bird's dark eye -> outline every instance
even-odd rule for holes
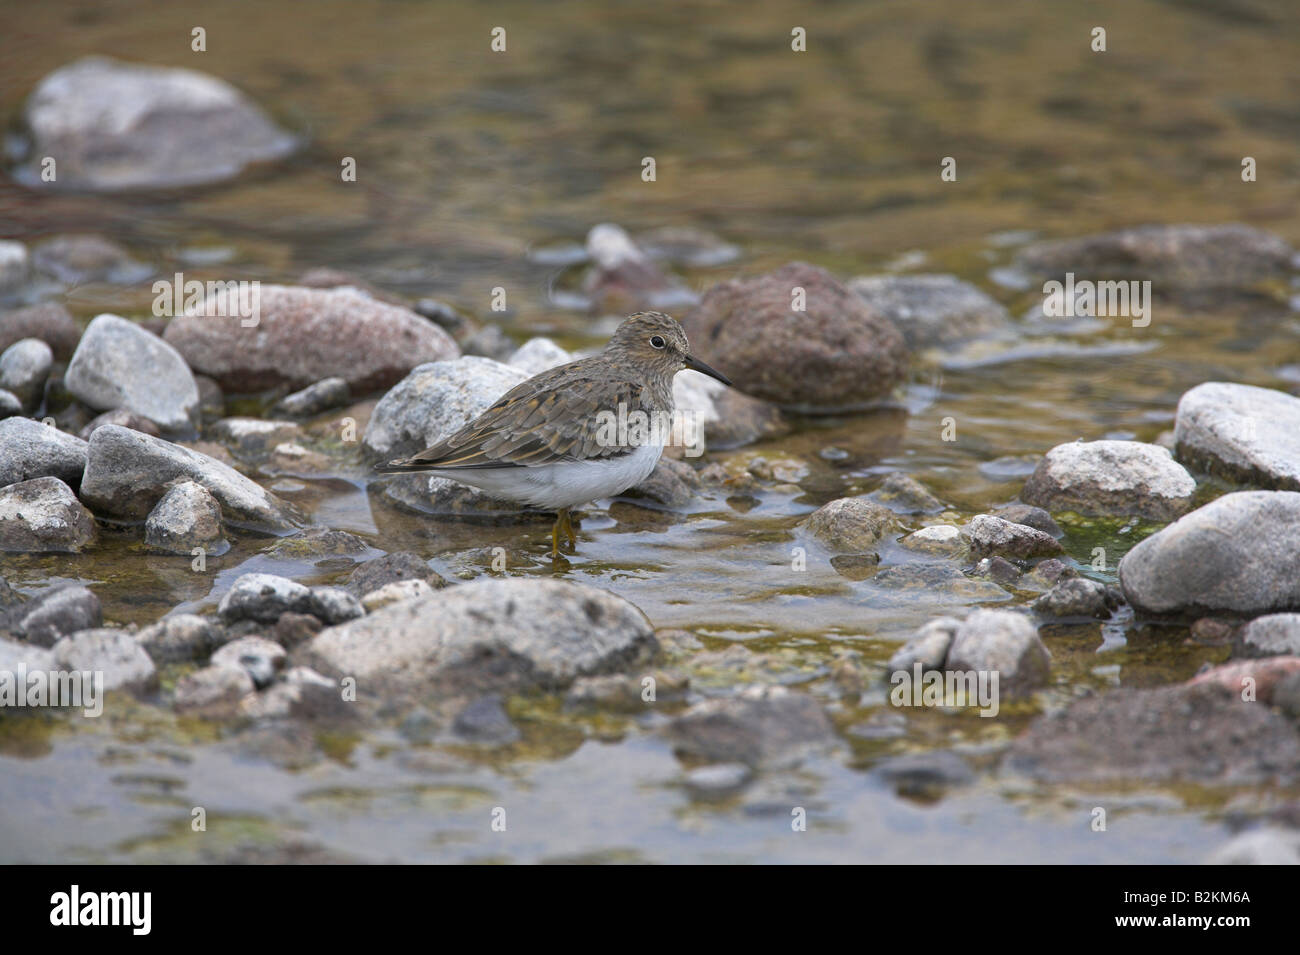
[[[666,343],[663,337],[656,335],[650,338],[650,344],[657,349],[662,349],[665,347]]]

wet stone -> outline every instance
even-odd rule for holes
[[[909,753],[883,760],[873,768],[900,796],[925,801],[937,800],[950,790],[974,783],[975,774],[963,759],[949,750],[940,750],[935,752]]]
[[[203,486],[190,480],[175,485],[166,492],[148,516],[145,526],[145,545],[151,552],[178,555],[189,555],[198,547],[207,555],[218,556],[230,548],[223,536],[220,504]]]
[[[45,477],[13,484],[0,489],[0,551],[36,553],[79,553],[96,539],[96,526],[92,515],[78,500],[69,487],[57,478]]]
[[[368,614],[393,603],[428,596],[433,593],[433,589],[423,580],[413,579],[391,582],[362,596],[362,605]]]
[[[1266,657],[1278,655],[1289,655],[1300,656],[1300,613],[1285,613],[1262,616],[1253,620],[1242,629],[1238,642],[1234,649],[1234,656],[1247,657]]]
[[[159,438],[161,433],[155,423],[124,408],[120,408],[102,413],[89,422],[81,431],[79,436],[83,440],[88,441],[95,430],[102,426],[110,424],[128,428]]]
[[[0,352],[0,388],[8,391],[19,399],[23,408],[33,412],[40,403],[45,382],[53,363],[53,354],[49,345],[40,339],[28,338],[14,343]]]
[[[269,574],[253,573],[240,576],[223,597],[218,608],[219,616],[228,623],[240,620],[251,620],[272,624],[287,612],[310,614],[332,625],[359,617],[364,613],[358,599],[347,591],[336,587],[307,587],[289,579]]]
[[[893,472],[887,476],[879,488],[867,497],[898,513],[905,514],[925,514],[938,513],[944,509],[944,504],[911,476],[901,472]]]
[[[962,537],[960,530],[957,526],[940,524],[925,527],[901,538],[898,543],[907,549],[936,556],[959,558],[965,557],[969,552],[969,546]]]
[[[126,249],[102,236],[86,234],[59,236],[43,241],[34,248],[32,258],[35,268],[68,285],[78,285],[99,282],[128,285],[142,281],[153,274],[153,268],[134,259]]]
[[[977,557],[999,556],[1007,558],[1024,559],[1053,556],[1062,553],[1063,549],[1057,540],[1049,535],[1026,525],[1017,524],[992,515],[976,515],[962,531],[970,544],[972,553]]]
[[[183,715],[209,719],[229,719],[238,713],[241,701],[247,696],[256,692],[254,681],[246,667],[227,664],[217,665],[213,664],[184,676],[176,684],[174,703],[176,711]]]
[[[174,614],[140,630],[136,635],[137,642],[156,663],[176,663],[206,658],[219,643],[219,632],[209,618],[191,614]]]
[[[98,628],[102,623],[102,609],[98,598],[86,587],[74,584],[46,590],[24,603],[10,609],[5,618],[5,627],[18,638],[43,647],[51,647],[60,637],[80,631]]]
[[[467,705],[455,716],[452,727],[454,733],[462,739],[472,743],[489,744],[503,744],[516,741],[520,736],[519,730],[512,723],[499,695],[490,695],[479,698]]]
[[[998,509],[995,516],[1013,523],[1025,525],[1059,539],[1063,536],[1064,532],[1047,511],[1042,508],[1026,504],[1012,504]]]
[[[256,636],[248,636],[234,640],[220,647],[211,657],[211,665],[215,667],[238,667],[244,669],[257,687],[262,688],[270,685],[279,671],[284,667],[287,657],[285,649],[275,642]]]
[[[80,328],[65,307],[59,303],[47,302],[0,313],[0,350],[6,349],[18,341],[29,338],[39,339],[48,344],[57,360],[65,361],[71,356],[81,337]]]
[[[863,498],[842,498],[830,502],[817,510],[807,520],[805,528],[809,534],[833,550],[852,553],[869,551],[887,534],[896,529],[896,521],[892,512],[885,507]]]
[[[1050,655],[1032,622],[1024,615],[1003,610],[977,610],[965,619],[956,631],[945,662],[945,669],[949,671],[998,671],[1000,692],[1013,695],[1026,694],[1046,684],[1050,665]]]
[[[134,635],[126,631],[113,629],[88,629],[63,637],[53,644],[51,651],[58,667],[71,670],[103,672],[103,686],[106,691],[123,690],[138,694],[147,693],[157,688],[158,681],[155,665],[143,648],[138,645]]]
[[[976,287],[951,275],[935,274],[866,276],[849,280],[848,287],[872,310],[889,318],[902,332],[909,348],[914,350],[952,345],[974,340],[995,337],[1011,337],[1014,327],[1009,314],[1003,306]]]
[[[1190,507],[1197,486],[1189,473],[1174,460],[1166,448],[1138,442],[1104,440],[1057,445],[1046,454],[1024,486],[1020,496],[1026,503],[1054,511],[1072,511],[1088,515],[1131,515],[1166,521],[1178,517]]]
[[[1079,577],[1060,581],[1047,593],[1036,599],[1032,605],[1034,610],[1046,616],[1060,618],[1107,618],[1117,605],[1118,595],[1099,582]]]
[[[282,399],[271,409],[271,413],[294,418],[307,418],[335,408],[342,407],[351,401],[351,389],[346,379],[339,377],[329,377],[315,383]]]
[[[80,487],[88,456],[88,443],[75,436],[65,433],[56,428],[28,418],[12,417],[0,421],[0,486],[43,477],[56,477],[74,489]]]
[[[394,552],[361,564],[352,571],[344,585],[347,590],[355,596],[362,597],[380,589],[387,584],[410,580],[420,580],[436,590],[446,586],[446,581],[429,567],[424,559],[410,552]]]
[[[804,756],[831,747],[835,741],[834,731],[820,704],[812,697],[777,686],[746,687],[733,697],[709,700],[696,704],[666,727],[665,734],[677,753],[684,758],[720,763],[740,763],[753,768],[774,768],[798,763]]]
[[[1300,491],[1300,398],[1274,390],[1238,384],[1207,382],[1187,391],[1179,401],[1175,426],[1175,442],[1179,459],[1198,469],[1231,480],[1245,482],[1258,487]]]

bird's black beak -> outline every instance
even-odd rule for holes
[[[730,386],[733,383],[724,375],[703,362],[688,354],[683,359],[685,367],[699,372],[717,380],[726,385]]]

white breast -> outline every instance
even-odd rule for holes
[[[430,472],[446,478],[480,488],[490,494],[540,508],[551,509],[570,507],[619,494],[643,481],[654,469],[663,451],[663,445],[650,442],[615,458],[560,462],[532,467],[516,467],[496,469],[449,469]]]

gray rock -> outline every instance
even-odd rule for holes
[[[14,343],[27,338],[35,338],[45,341],[51,348],[55,357],[63,362],[69,358],[79,342],[81,332],[75,320],[63,305],[52,301],[0,313],[0,349],[6,349]]]
[[[548,337],[533,337],[518,348],[508,359],[506,363],[530,376],[536,375],[553,367],[565,364],[573,360],[573,356]]]
[[[1206,382],[1187,391],[1179,401],[1175,426],[1175,443],[1179,459],[1197,469],[1225,478],[1262,487],[1300,491],[1300,398],[1270,389],[1222,382]]]
[[[242,699],[256,692],[255,683],[247,668],[227,663],[222,665],[211,665],[184,676],[176,684],[174,703],[176,711],[183,715],[209,719],[227,719],[237,715]]]
[[[277,559],[305,562],[334,557],[348,557],[366,553],[371,550],[368,544],[358,536],[345,531],[321,527],[312,527],[299,534],[278,539],[265,553]]]
[[[256,719],[280,719],[293,717],[310,720],[337,719],[346,716],[349,705],[343,698],[338,685],[307,667],[292,667],[279,679],[255,696],[244,697],[240,705],[240,714]]]
[[[700,418],[703,422],[705,445],[712,450],[725,450],[743,447],[763,439],[787,433],[791,429],[785,416],[775,405],[747,395],[733,388],[723,387],[712,399],[712,412],[701,414]],[[685,378],[696,377],[712,384],[721,384],[690,370],[677,374],[674,383],[675,405],[683,414],[693,410],[691,406],[680,401],[678,384]]]
[[[374,410],[362,439],[363,452],[369,461],[379,461],[414,454],[461,427],[488,408],[505,393],[529,377],[525,372],[486,358],[469,356],[452,361],[434,362],[417,367],[381,399]]]
[[[726,242],[719,236],[709,231],[689,226],[666,226],[651,229],[637,234],[634,241],[650,257],[690,268],[709,268],[729,263],[739,258],[741,254],[739,247]]]
[[[411,579],[391,582],[365,594],[361,599],[362,605],[367,613],[374,612],[393,603],[430,596],[434,591],[424,580]]]
[[[191,449],[123,427],[107,425],[97,429],[90,438],[81,498],[97,511],[120,518],[143,520],[174,482],[188,479],[205,487],[221,504],[223,519],[229,524],[274,530],[289,530],[295,525],[287,505],[257,484],[221,462]]]
[[[0,353],[0,388],[7,390],[19,398],[24,409],[32,412],[41,402],[45,381],[53,364],[53,353],[47,342],[34,338],[27,338],[14,343]]]
[[[1244,627],[1234,648],[1234,656],[1258,658],[1280,655],[1300,656],[1300,613],[1283,613],[1261,616],[1251,621]]]
[[[156,553],[188,555],[201,546],[205,553],[215,556],[225,552],[229,547],[222,535],[221,508],[216,498],[201,485],[192,481],[184,481],[171,487],[162,497],[147,518],[145,528],[145,541],[147,549]]]
[[[1300,831],[1271,826],[1242,833],[1216,848],[1206,860],[1206,865],[1300,865]]]
[[[0,637],[0,673],[17,674],[20,668],[25,669],[28,674],[36,672],[47,672],[56,668],[54,655],[50,650],[29,644],[13,642]]]
[[[901,538],[898,543],[907,549],[936,556],[956,558],[963,558],[968,555],[970,549],[959,528],[954,525],[941,524],[924,527]]]
[[[24,409],[22,401],[16,395],[6,390],[0,389],[0,419],[22,415]]]
[[[669,510],[686,508],[694,499],[701,486],[701,482],[694,469],[680,460],[662,457],[652,472],[643,482],[624,492],[624,496]]]
[[[1103,619],[1109,617],[1116,604],[1114,597],[1104,584],[1085,578],[1071,578],[1059,582],[1049,591],[1036,599],[1032,604],[1033,610],[1050,617],[1065,618],[1082,617]]]
[[[112,284],[131,285],[147,279],[154,271],[153,267],[135,260],[125,248],[100,235],[64,235],[49,239],[36,246],[33,253],[33,264],[39,270],[68,285],[77,285],[102,282]]]
[[[17,483],[0,489],[0,551],[45,553],[50,552],[79,553],[96,538],[96,525],[90,512],[81,504],[68,486],[57,478],[45,477]]]
[[[980,558],[973,569],[973,576],[990,580],[1004,587],[1014,587],[1018,585],[1022,576],[1020,569],[1005,558],[998,556]]]
[[[776,405],[802,411],[826,412],[866,407],[886,395],[905,377],[908,361],[904,337],[886,316],[873,311],[825,270],[802,263],[791,263],[769,274],[751,279],[736,279],[715,285],[683,320],[683,326],[703,358],[714,361],[740,390]],[[792,310],[796,288],[804,289],[806,310]]]
[[[336,376],[322,379],[303,389],[287,396],[279,401],[272,410],[272,413],[297,418],[307,418],[347,404],[353,395],[346,379]]]
[[[155,663],[187,662],[207,657],[221,640],[218,629],[209,618],[191,614],[173,614],[141,630],[136,635],[136,640]]]
[[[262,461],[269,457],[276,448],[283,443],[297,441],[303,437],[302,428],[295,422],[246,417],[228,417],[215,422],[211,429],[211,436],[228,447],[238,459],[250,461]]]
[[[564,703],[566,709],[597,709],[605,711],[638,714],[659,703],[684,700],[689,687],[689,678],[679,673],[657,669],[648,674],[611,674],[581,678],[575,681],[566,693]],[[646,689],[653,685],[653,699],[647,699]],[[647,678],[654,682],[649,685],[644,683]]]
[[[423,581],[435,590],[446,586],[446,581],[429,567],[426,560],[410,552],[396,552],[362,563],[353,569],[343,587],[355,596],[360,597],[378,590],[387,584],[409,580]]]
[[[1300,564],[1300,491],[1250,491],[1227,494],[1192,512],[1139,543],[1122,558],[1117,572],[1126,598],[1138,611],[1160,614],[1194,611],[1232,611],[1250,614],[1300,608],[1300,577],[1295,570]]]
[[[1030,559],[1061,554],[1064,550],[1056,539],[1041,531],[1023,524],[1017,524],[992,515],[977,515],[962,529],[962,533],[970,543],[971,551],[976,558],[995,556],[1020,559]]]
[[[98,598],[86,587],[79,585],[67,585],[46,590],[27,602],[11,609],[6,616],[5,625],[13,634],[29,643],[50,648],[59,639],[65,635],[99,627],[102,623],[102,609]]]
[[[642,309],[671,308],[695,302],[696,296],[676,279],[662,271],[649,255],[639,248],[622,228],[614,224],[604,223],[593,227],[588,234],[586,248],[592,264],[584,277],[582,290],[590,299],[592,312],[625,315]]]
[[[272,285],[260,286],[258,316],[244,316],[226,289],[217,290],[200,305],[171,320],[164,333],[165,340],[177,349],[193,369],[216,380],[223,389],[233,392],[251,392],[279,386],[304,388],[327,377],[345,378],[353,394],[360,395],[389,386],[423,363],[456,358],[459,349],[443,330],[405,308],[378,301],[352,289],[317,289]]]
[[[34,188],[105,192],[180,187],[217,182],[233,177],[250,163],[277,160],[296,149],[297,139],[276,127],[257,107],[230,85],[217,78],[191,70],[128,63],[90,55],[59,69],[43,78],[27,100],[24,117],[32,135],[32,155],[59,157],[57,181],[42,182],[37,160],[14,173],[18,180]]]
[[[1239,287],[1288,272],[1293,253],[1288,243],[1269,233],[1245,225],[1154,225],[1125,229],[1087,237],[1033,243],[1020,250],[1013,263],[1020,271],[1042,277],[1061,277],[1072,271],[1077,279],[1110,280],[1148,279],[1163,286],[1191,289]]]
[[[812,697],[777,686],[750,686],[731,697],[708,700],[696,704],[666,727],[665,734],[679,756],[721,763],[741,763],[752,768],[778,768],[791,766],[810,753],[829,748],[836,741],[833,728],[821,705]]]
[[[160,437],[161,433],[157,426],[151,421],[126,409],[119,408],[99,415],[90,421],[81,431],[79,435],[83,441],[88,441],[91,435],[100,427],[110,424],[128,428],[156,437]]]
[[[1112,784],[1130,779],[1146,785],[1177,780],[1224,785],[1294,784],[1300,777],[1300,737],[1291,721],[1264,704],[1242,701],[1240,694],[1216,684],[1170,686],[1151,690],[1120,689],[1074,701],[1063,710],[1039,718],[1011,744],[1006,761],[1006,768],[1049,783]]]
[[[1047,511],[1042,508],[1026,504],[1011,504],[998,509],[995,516],[1011,522],[1028,526],[1048,534],[1055,538],[1061,538],[1064,532]]]
[[[879,488],[867,496],[898,513],[907,514],[927,514],[941,512],[945,505],[912,477],[902,472],[894,472],[886,476]]]
[[[873,312],[888,317],[901,331],[909,348],[914,350],[952,345],[988,337],[1010,337],[1014,328],[1009,314],[1003,306],[973,285],[947,274],[859,276],[846,284]]]
[[[20,242],[8,240],[0,240],[0,291],[6,291],[22,284],[27,279],[30,266],[29,256],[26,247]]]
[[[67,434],[54,427],[27,418],[11,417],[0,421],[0,486],[47,476],[56,477],[74,489],[80,486],[88,455],[88,443],[75,436]]]
[[[927,622],[897,651],[891,657],[887,666],[888,673],[906,672],[910,674],[917,663],[921,664],[923,672],[943,669],[951,645],[961,621],[952,617],[942,617]]]
[[[479,698],[463,708],[454,719],[452,728],[456,735],[471,743],[502,744],[516,741],[521,734],[511,721],[505,709],[501,696],[494,694]]]
[[[466,336],[461,343],[462,353],[467,356],[484,357],[495,361],[504,362],[515,352],[518,346],[501,328],[495,325],[485,325]]]
[[[723,763],[697,767],[686,773],[683,778],[683,783],[693,796],[704,799],[725,797],[737,793],[753,779],[754,771],[748,766],[742,763]]]
[[[607,592],[562,581],[523,579],[480,580],[441,591],[430,597],[393,604],[363,618],[322,631],[305,647],[305,662],[326,675],[353,676],[372,692],[404,687],[419,691],[496,692],[529,687],[560,689],[580,676],[609,672],[648,661],[657,648],[650,625],[641,612],[626,601]]]
[[[520,521],[536,515],[552,513],[511,501],[495,498],[480,490],[449,479],[421,473],[394,474],[371,485],[381,494],[385,502],[408,513],[487,521]]]
[[[997,671],[999,675],[999,692],[1020,696],[1047,684],[1051,657],[1032,622],[1025,615],[1001,610],[977,610],[967,617],[957,629],[945,663],[945,669],[949,671]]]
[[[199,407],[199,394],[193,375],[182,356],[166,342],[137,325],[118,316],[105,313],[95,318],[87,328],[72,358],[65,376],[65,385],[70,392],[90,407],[102,411],[124,408],[149,419],[168,431],[191,431]]]
[[[286,613],[310,614],[328,623],[340,623],[360,617],[364,612],[358,599],[342,588],[328,587],[309,588],[289,579],[269,574],[253,573],[240,576],[219,602],[218,615],[226,622],[245,620],[273,623]]]
[[[270,685],[279,671],[284,668],[287,658],[286,650],[277,643],[257,636],[247,636],[229,642],[213,653],[210,662],[213,667],[236,667],[245,669],[255,686],[262,688]]]
[[[126,631],[106,628],[80,631],[56,641],[51,650],[57,666],[64,669],[102,672],[105,691],[122,690],[138,694],[148,693],[158,687],[158,679],[155,665],[143,648],[138,645],[133,634]]]
[[[1101,440],[1058,445],[1046,454],[1026,483],[1020,497],[1027,503],[1053,511],[1069,510],[1088,515],[1134,515],[1156,520],[1172,520],[1189,509],[1196,486],[1194,479],[1172,457],[1166,448],[1138,442]]]
[[[887,534],[897,529],[896,519],[889,509],[864,498],[840,498],[822,506],[809,517],[804,526],[809,534],[833,550],[842,553],[860,553],[869,551]]]

